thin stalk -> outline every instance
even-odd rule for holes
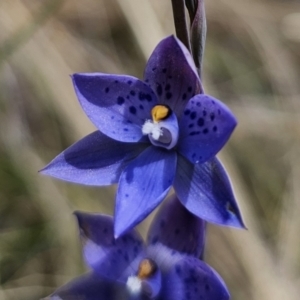
[[[183,0],[172,0],[172,5],[174,21],[175,28],[177,37],[181,40],[182,43],[186,46],[189,51],[191,50],[190,44],[188,31],[188,27],[186,22],[185,5],[185,1]]]

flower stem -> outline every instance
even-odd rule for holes
[[[175,28],[177,37],[181,40],[182,43],[186,46],[189,51],[191,50],[189,38],[188,29],[186,21],[185,8],[185,1],[183,0],[172,0],[172,5],[174,21]]]
[[[200,78],[201,78],[202,63],[204,52],[206,37],[207,26],[206,25],[206,20],[205,7],[204,0],[185,0],[186,5],[190,16],[191,24],[190,35],[191,49],[196,67],[197,67]]]

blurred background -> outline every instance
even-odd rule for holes
[[[0,300],[33,300],[46,296],[59,286],[85,271],[81,255],[76,225],[72,212],[78,210],[112,213],[115,188],[93,188],[74,185],[38,175],[37,171],[64,149],[95,129],[81,110],[74,93],[69,75],[75,72],[91,72],[95,71],[128,74],[142,78],[145,62],[160,39],[174,33],[171,0],[0,0]],[[228,170],[249,231],[209,226],[206,254],[206,260],[222,275],[232,294],[232,300],[299,300],[300,287],[300,98],[299,72],[300,68],[300,4],[298,0],[206,0],[208,30],[203,79],[206,92],[224,101],[234,112],[240,122],[230,141],[219,155]],[[152,216],[138,228],[144,234]]]

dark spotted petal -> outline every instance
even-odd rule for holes
[[[147,146],[147,144],[137,143],[123,143],[112,139],[104,135],[102,132],[97,131],[85,137],[68,148],[51,161],[40,173],[64,180],[82,184],[100,186],[113,184],[118,182],[121,173],[128,163],[141,153]]]
[[[185,46],[174,36],[170,36],[160,42],[150,57],[146,67],[144,76],[145,80],[157,95],[159,103],[167,105],[175,112],[177,116],[180,116],[189,99],[193,97],[196,94],[202,92],[202,88],[198,74],[192,58]]]
[[[61,287],[48,297],[43,300],[128,300],[132,299],[129,294],[125,284],[105,280],[94,273],[90,273],[77,278],[65,285]]]
[[[113,229],[113,221],[112,217],[98,214],[93,214],[78,212],[74,213],[77,217],[80,230],[80,234],[83,245],[83,253],[87,264],[98,274],[104,278],[126,282],[128,276],[135,275],[138,269],[138,265],[144,256],[144,247],[142,237],[133,230],[127,233],[120,238],[116,239],[114,238]]]
[[[160,243],[168,247],[173,250],[198,257],[201,255],[204,249],[205,237],[205,222],[201,219],[190,213],[179,201],[175,195],[172,195],[165,201],[153,220],[150,227],[147,240],[149,245]]]
[[[162,299],[167,300],[172,300],[176,299],[185,300],[228,300],[230,296],[226,286],[221,277],[210,267],[204,262],[193,257],[186,257],[180,261],[177,262],[166,276],[162,292]]]
[[[209,222],[212,222],[221,225],[244,228],[244,226],[240,212],[234,196],[228,176],[225,170],[216,157],[207,162],[202,164],[196,164],[194,165],[183,157],[179,155],[176,175],[174,183],[174,187],[177,195],[182,204],[192,213],[201,218]]]
[[[115,235],[119,236],[128,229],[132,228],[149,215],[160,203],[165,197],[170,189],[174,179],[176,168],[177,156],[175,152],[152,146],[150,146],[127,166],[120,178],[117,195],[115,210]]]
[[[227,107],[218,100],[207,95],[197,95],[188,102],[179,124],[180,130],[179,144],[178,151],[189,160],[193,163],[202,163],[210,159],[216,155],[228,140],[235,127],[237,122],[234,116]]]
[[[97,128],[106,135],[116,140],[124,142],[136,142],[142,139],[143,135],[141,129],[141,127],[147,119],[151,119],[150,109],[157,103],[156,96],[146,84],[139,80],[131,76],[94,73],[95,74],[73,74],[73,81],[76,93],[80,103],[84,111]]]

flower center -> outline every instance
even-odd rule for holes
[[[151,113],[152,120],[146,120],[142,127],[142,131],[144,135],[148,135],[150,140],[153,145],[158,146],[169,149],[173,148],[176,144],[178,139],[178,125],[177,118],[170,108],[164,105],[157,105],[152,108]]]
[[[142,280],[135,276],[129,276],[127,280],[126,285],[131,294],[139,294],[141,292],[142,288]]]
[[[152,108],[151,113],[153,121],[156,123],[165,119],[171,114],[171,109],[169,107],[162,105],[157,105]]]
[[[137,277],[141,279],[146,279],[150,277],[155,273],[157,269],[157,265],[156,264],[153,260],[149,259],[146,259],[142,260],[139,266],[138,273]]]
[[[126,283],[127,287],[131,294],[132,294],[136,295],[141,293],[141,292],[145,293],[149,293],[151,294],[155,291],[153,291],[150,286],[150,290],[149,291],[149,286],[146,284],[147,280],[151,278],[156,272],[158,270],[157,265],[152,259],[146,259],[142,260],[139,265],[138,272],[136,276],[129,276]]]

